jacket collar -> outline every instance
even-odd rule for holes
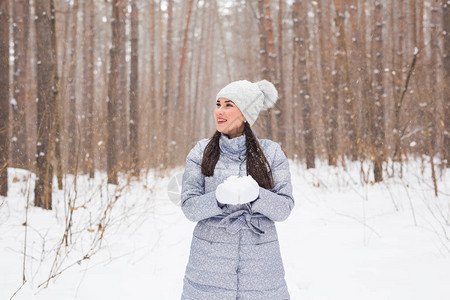
[[[221,134],[219,141],[219,146],[222,153],[228,154],[232,156],[245,156],[246,152],[246,137],[244,133],[240,136],[230,139],[229,139],[227,135],[226,135],[222,133]],[[257,136],[254,130],[252,129],[253,133],[257,139]]]
[[[245,155],[246,151],[246,144],[245,146],[246,138],[244,134],[240,136],[230,139],[224,134],[222,132],[219,141],[219,145],[221,152],[221,153],[228,154],[232,156],[240,156]]]

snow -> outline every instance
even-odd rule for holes
[[[58,191],[55,178],[52,211],[46,211],[31,205],[26,216],[27,199],[32,204],[35,176],[25,170],[9,168],[10,196],[0,199],[0,299],[9,299],[22,283],[24,239],[27,230],[25,269],[26,283],[12,299],[180,299],[182,282],[187,261],[194,223],[187,220],[168,195],[168,183],[185,170],[180,167],[163,174],[150,172],[138,181],[121,176],[119,186],[106,184],[106,175],[98,172],[94,181],[85,176],[77,176],[76,187],[72,176],[65,176],[65,191]],[[445,218],[449,218],[450,201],[449,170],[444,169],[442,174],[437,171],[439,196],[435,198],[427,160],[423,166],[421,161],[411,161],[404,165],[403,178],[386,176],[384,183],[372,184],[369,165],[364,165],[364,176],[360,176],[360,164],[347,162],[347,169],[330,167],[317,160],[316,169],[306,170],[302,164],[290,162],[296,204],[289,218],[277,226],[288,287],[293,300],[299,299],[430,300],[450,299],[450,252],[450,242],[444,237],[449,235],[449,225],[445,225]],[[72,243],[62,247],[56,262],[62,273],[45,288],[38,286],[48,278],[65,229],[68,201],[74,207],[72,219]],[[107,225],[101,246],[95,244],[99,223]],[[91,258],[77,263],[93,247],[96,251]],[[361,184],[361,177],[366,178],[367,184]],[[105,211],[107,218],[102,221]]]
[[[224,204],[231,204],[235,205],[248,203],[258,198],[259,192],[259,187],[258,183],[254,180],[252,176],[250,175],[239,177],[240,176],[231,175],[222,182],[217,188],[215,193],[217,201]]]

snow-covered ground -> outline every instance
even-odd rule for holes
[[[54,210],[46,211],[30,205],[27,213],[27,200],[32,204],[34,175],[19,169],[9,169],[10,191],[8,198],[0,198],[0,299],[9,299],[18,290],[13,299],[179,299],[194,225],[185,218],[180,208],[170,200],[167,192],[169,180],[184,170],[179,167],[162,177],[152,173],[139,181],[123,178],[119,187],[105,184],[105,174],[98,174],[93,182],[82,176],[78,176],[75,190],[72,176],[66,177],[66,191],[54,191]],[[417,162],[411,162],[405,167],[402,180],[395,176],[380,184],[361,184],[358,164],[349,164],[347,170],[320,165],[315,170],[305,170],[303,165],[290,162],[296,205],[287,221],[277,224],[288,286],[293,300],[327,299],[364,300],[449,300],[450,294],[450,172],[442,173],[438,182],[439,198],[435,198],[429,170]],[[75,199],[71,229],[64,240],[68,199]],[[55,274],[45,289],[46,279]],[[21,287],[25,272],[26,283]]]

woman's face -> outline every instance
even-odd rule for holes
[[[224,98],[219,98],[216,103],[216,109],[214,110],[214,114],[216,125],[217,130],[229,136],[229,138],[233,138],[239,136],[243,133],[244,127],[244,123],[245,118],[239,109],[231,100]]]

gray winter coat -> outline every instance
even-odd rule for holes
[[[182,210],[187,218],[194,222],[198,222],[194,230],[189,258],[184,279],[182,299],[209,300],[216,299],[221,300],[236,299],[281,300],[290,299],[284,276],[284,269],[280,253],[276,229],[274,222],[286,220],[294,205],[288,160],[278,143],[265,139],[258,139],[272,170],[274,188],[269,190],[260,187],[259,197],[252,203],[240,205],[223,205],[217,202],[215,195],[216,187],[231,175],[246,176],[246,156],[245,135],[230,139],[222,133],[219,142],[221,153],[212,177],[205,177],[201,172],[202,155],[209,139],[201,139],[189,153],[186,159],[186,168],[183,175],[181,196]]]

